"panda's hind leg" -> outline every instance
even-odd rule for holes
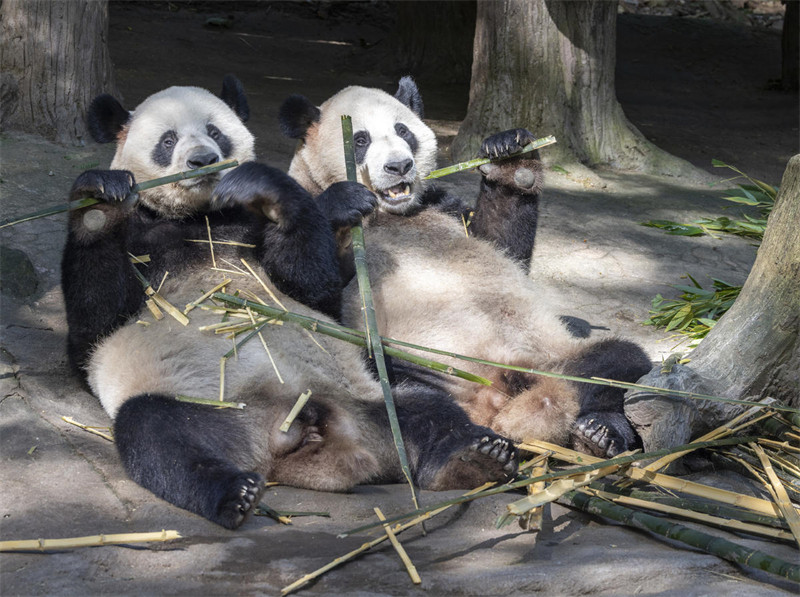
[[[261,474],[247,469],[254,464],[252,441],[237,412],[177,401],[173,398],[155,394],[143,394],[127,400],[118,413],[114,422],[115,441],[124,467],[132,479],[158,496],[175,505],[200,515],[226,528],[237,529],[258,503],[264,488],[264,479]]]
[[[398,388],[395,392],[398,419],[410,459],[415,480],[421,488],[433,490],[460,489],[471,489],[489,481],[506,481],[517,471],[517,450],[511,441],[488,428],[473,423],[462,408],[441,390],[415,385]]]
[[[602,457],[612,457],[620,453],[640,446],[640,440],[623,411],[624,389],[615,387],[583,383],[578,383],[580,408],[572,432],[572,443],[576,449]],[[567,365],[563,373],[589,378],[597,377],[626,382],[635,382],[650,370],[651,362],[641,347],[630,341],[613,338],[599,341],[589,346]]]

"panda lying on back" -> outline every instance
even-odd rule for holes
[[[118,143],[111,170],[83,172],[74,183],[70,198],[96,197],[101,203],[70,214],[68,238],[62,262],[62,283],[67,310],[69,358],[113,420],[117,451],[131,478],[158,496],[231,529],[240,525],[264,489],[264,478],[301,487],[340,491],[359,484],[402,480],[379,386],[364,367],[358,347],[321,336],[317,346],[306,332],[292,325],[267,325],[263,331],[281,380],[258,342],[244,344],[226,366],[225,398],[248,404],[242,412],[177,401],[176,394],[210,398],[219,396],[218,362],[231,347],[229,338],[199,332],[197,327],[221,321],[220,313],[198,308],[190,312],[187,327],[168,317],[156,322],[145,308],[144,290],[132,271],[131,255],[148,255],[151,261],[139,271],[156,286],[169,271],[159,293],[181,308],[221,282],[226,274],[213,270],[209,245],[192,240],[235,241],[241,245],[214,243],[215,260],[221,267],[243,271],[242,257],[260,277],[234,275],[228,291],[264,295],[261,280],[277,288],[275,294],[286,309],[329,321],[340,315],[341,289],[333,233],[309,194],[281,171],[253,162],[253,137],[244,125],[249,109],[239,81],[229,75],[224,82],[221,98],[196,87],[171,87],[148,98],[130,114],[111,96],[99,96],[90,107],[89,120],[95,140]],[[488,429],[472,424],[464,412],[440,392],[410,383],[396,390],[397,411],[415,481],[424,489],[464,488],[505,477],[516,469],[516,454],[508,442]],[[213,163],[228,157],[245,163],[235,169],[142,192],[135,206],[129,197],[133,183]],[[286,433],[278,429],[300,394],[310,389],[313,395]],[[359,184],[334,185],[334,191],[349,192]]]
[[[650,361],[639,346],[621,339],[581,340],[571,335],[558,315],[546,304],[536,283],[525,274],[534,243],[542,167],[535,152],[485,166],[469,237],[465,236],[463,224],[450,214],[464,212],[459,200],[428,187],[423,179],[435,166],[436,138],[422,120],[422,100],[414,81],[403,77],[395,97],[376,89],[348,86],[318,107],[300,95],[288,98],[280,111],[283,132],[301,140],[288,173],[314,194],[345,178],[341,136],[340,114],[352,117],[359,180],[374,192],[341,193],[335,187],[317,199],[336,230],[352,225],[359,215],[371,214],[365,224],[368,264],[379,328],[385,336],[433,348],[512,365],[579,376],[635,381],[650,369]],[[516,440],[533,438],[565,443],[598,455],[611,456],[635,446],[639,440],[623,413],[623,392],[618,389],[539,376],[484,366],[472,366],[471,370],[494,381],[489,388],[451,377],[440,377],[394,364],[397,379],[415,379],[451,393],[477,424],[486,425]],[[506,156],[534,139],[528,131],[517,129],[486,138],[480,152],[485,156]],[[344,292],[343,322],[354,327],[362,325],[361,304],[354,281]],[[463,362],[453,359],[450,364],[463,366]]]

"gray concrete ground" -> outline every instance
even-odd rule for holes
[[[176,529],[185,537],[175,543],[73,549],[47,553],[0,554],[0,591],[4,595],[277,595],[282,587],[362,544],[366,536],[339,539],[336,534],[374,520],[373,507],[379,506],[388,517],[411,509],[406,486],[365,486],[349,494],[332,494],[282,487],[269,488],[263,501],[276,510],[328,511],[331,517],[295,518],[290,526],[257,516],[233,533],[164,503],[126,478],[112,444],[61,421],[62,414],[92,426],[110,423],[97,402],[69,376],[64,351],[66,328],[59,284],[59,258],[65,235],[65,217],[61,215],[0,230],[0,245],[25,252],[33,267],[37,285],[10,289],[7,262],[3,266],[4,291],[0,305],[0,459],[0,534],[3,540],[49,538]],[[546,508],[541,532],[524,532],[516,524],[497,530],[493,524],[512,497],[496,496],[453,509],[428,524],[426,537],[414,529],[401,537],[424,582],[415,588],[388,543],[329,573],[303,590],[305,594],[410,595],[768,595],[797,594],[798,586],[749,567],[738,566],[678,544],[553,505]],[[555,298],[598,328],[594,334],[615,333],[642,342],[655,362],[671,352],[674,343],[642,323],[654,294],[667,292],[687,272],[707,285],[711,276],[736,284],[744,280],[756,252],[747,241],[733,238],[680,238],[637,225],[642,220],[660,218],[687,220],[702,215],[718,216],[724,203],[707,186],[625,174],[609,174],[587,180],[550,171],[532,274],[548,283]],[[82,148],[62,147],[25,134],[0,135],[2,216],[29,212],[62,201],[79,171],[110,162],[111,148],[92,144]],[[264,157],[282,167],[288,164],[290,144],[274,139],[274,124],[258,113],[274,113],[276,99],[259,90],[253,95],[254,123]],[[128,69],[131,48],[118,49],[126,27],[138,27],[127,12],[112,19],[112,46],[121,86],[133,104],[143,97]],[[787,544],[730,536],[734,540],[797,564],[797,549]],[[475,193],[476,176],[467,174],[449,183],[466,197]],[[149,73],[146,85],[169,85],[168,63]],[[174,27],[163,14],[148,15],[151,29]],[[437,503],[456,494],[422,492],[423,504]],[[775,154],[757,162],[769,173]],[[342,75],[325,71],[320,75],[325,82]],[[436,129],[446,135],[453,119]],[[150,60],[144,50],[136,60]]]

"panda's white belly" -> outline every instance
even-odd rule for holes
[[[135,322],[136,318],[99,343],[92,355],[88,370],[88,382],[111,418],[127,399],[143,393],[154,393],[236,401],[238,396],[247,390],[248,397],[267,400],[282,397],[295,397],[310,389],[315,395],[335,391],[340,395],[350,395],[368,399],[381,399],[375,383],[364,370],[358,348],[344,342],[308,332],[293,323],[269,324],[262,328],[262,335],[269,351],[269,355],[259,338],[255,336],[224,363],[224,384],[221,380],[221,358],[233,348],[233,340],[223,335],[197,329],[221,321],[222,314],[197,308],[188,313],[190,322],[186,327],[168,315],[158,321],[144,308],[137,318],[150,325]],[[203,291],[219,282],[219,275],[197,272],[166,283],[160,294],[179,309],[202,295]],[[249,290],[270,304],[269,298],[257,282],[242,279],[233,281],[229,290]],[[328,318],[276,292],[280,301],[289,310],[321,319]]]

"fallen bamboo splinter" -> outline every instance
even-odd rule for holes
[[[183,171],[175,174],[146,181],[134,185],[129,196],[133,196],[144,190],[171,183],[206,175],[237,166],[239,161],[233,160],[227,160],[218,163],[188,171]],[[68,203],[50,207],[18,218],[3,221],[0,225],[0,229],[27,221],[87,207],[99,203],[100,199],[92,198],[82,198]]]

